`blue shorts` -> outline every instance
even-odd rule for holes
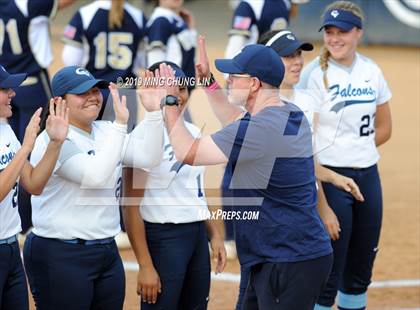
[[[141,310],[169,309],[174,310],[202,310],[207,309],[208,298],[210,287],[210,260],[207,235],[204,222],[197,222],[182,224],[162,224],[150,223],[145,221],[145,226],[148,246],[153,262],[155,268],[160,278],[162,286],[162,291],[158,296],[156,304],[149,304],[142,301]]]
[[[20,255],[19,243],[15,240],[13,243],[7,244],[0,244],[0,309],[5,310],[29,310],[28,292],[25,273]]]
[[[115,310],[122,309],[125,295],[125,277],[123,265],[114,240],[104,244],[89,244],[69,243],[56,239],[43,238],[32,233],[26,238],[24,249],[24,261],[31,290],[37,309],[84,310],[96,309],[107,310]]]

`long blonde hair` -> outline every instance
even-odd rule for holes
[[[120,28],[122,25],[123,20],[124,16],[124,8],[125,0],[112,0],[111,3],[111,8],[108,15],[108,23],[109,29]]]
[[[326,13],[331,10],[338,9],[344,10],[350,12],[364,21],[364,14],[361,8],[357,4],[347,1],[335,1],[326,7],[323,13],[321,18],[323,18]],[[323,72],[323,80],[325,88],[328,89],[328,81],[327,76],[328,64],[328,60],[330,56],[330,52],[328,50],[324,45],[321,51],[320,56],[320,66]]]

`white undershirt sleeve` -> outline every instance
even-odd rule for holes
[[[31,50],[36,60],[41,67],[45,69],[50,65],[53,59],[53,52],[52,54],[50,35],[49,20],[47,16],[38,16],[30,20],[28,35],[28,39]]]
[[[75,65],[77,66],[81,66],[83,61],[84,51],[82,47],[78,47],[68,44],[66,44],[63,49],[62,54],[62,60],[65,66],[71,66]]]
[[[153,112],[146,112],[144,120],[138,125],[135,128],[128,136],[123,157],[123,165],[126,166],[136,168],[151,168],[161,163],[163,152],[163,141],[164,125],[161,111],[157,111]]]
[[[247,37],[246,36],[238,35],[230,35],[228,43],[226,49],[225,56],[227,59],[231,59],[238,54],[245,45],[247,41]]]
[[[79,184],[83,187],[88,187],[96,188],[104,187],[112,176],[121,160],[121,155],[127,131],[127,125],[118,124],[114,122],[109,127],[107,134],[108,137],[103,145],[95,149],[95,154],[88,154],[80,152],[74,152],[69,158],[63,160],[60,167],[56,172],[56,174],[68,180]],[[66,151],[66,147],[63,145],[64,154],[72,153],[71,151]],[[73,142],[66,141],[65,144]]]

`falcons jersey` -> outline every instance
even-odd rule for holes
[[[375,143],[375,116],[377,106],[388,102],[392,95],[390,90],[379,67],[370,59],[357,53],[354,62],[350,67],[346,67],[330,59],[328,63],[327,77],[329,89],[325,89],[322,71],[319,64],[319,57],[314,60],[304,69],[298,87],[308,90],[315,99],[316,106],[315,110],[319,113],[318,119],[315,125],[315,146],[316,158],[320,164],[338,167],[366,168],[376,163],[380,159]]]
[[[0,239],[5,239],[17,234],[21,231],[21,223],[17,207],[18,185],[17,181],[12,189],[0,203]],[[0,123],[0,172],[4,170],[12,160],[15,155],[21,146],[10,126],[6,123]]]
[[[209,212],[206,203],[204,187],[204,174],[205,168],[202,166],[191,166],[177,161],[166,130],[165,129],[164,140],[164,149],[163,158],[161,164],[148,171],[148,178],[144,198],[141,203],[140,211],[144,220],[154,223],[186,223],[198,221],[206,219]],[[200,136],[200,132],[198,128],[190,123],[185,122],[186,127],[195,138]]]

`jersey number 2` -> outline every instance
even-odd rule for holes
[[[112,32],[108,33],[104,32],[100,32],[93,41],[95,46],[96,53],[95,58],[95,69],[102,69],[106,67],[107,63],[111,68],[119,70],[125,70],[131,65],[132,61],[132,52],[128,46],[133,43],[133,36],[131,33],[119,32]]]
[[[366,115],[362,116],[361,121],[363,122],[360,128],[360,136],[369,136],[369,135],[374,133],[375,132],[374,128],[371,128],[370,126],[372,122],[374,125],[375,112],[372,116],[368,115]]]

